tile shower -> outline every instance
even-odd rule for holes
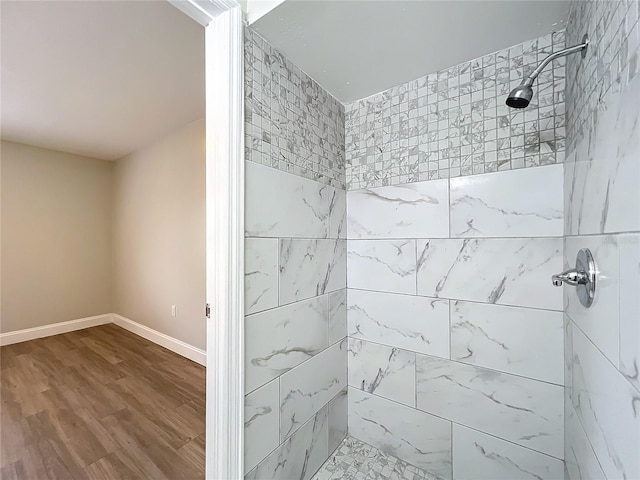
[[[247,479],[311,479],[353,478],[529,479],[640,478],[640,306],[640,206],[638,202],[639,164],[638,2],[572,2],[567,29],[428,75],[348,105],[342,105],[252,30],[245,30],[246,147],[246,333],[245,470]],[[580,308],[572,288],[554,288],[550,276],[572,266],[578,248],[592,249],[601,271],[599,296],[591,309]],[[530,108],[518,111],[504,106],[505,95],[548,54],[578,41],[587,30],[593,42],[585,62],[575,57],[554,62],[540,76]]]

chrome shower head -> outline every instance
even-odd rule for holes
[[[546,66],[552,61],[557,58],[569,55],[574,53],[581,52],[582,58],[585,58],[589,41],[588,35],[584,34],[582,43],[551,54],[544,59],[535,69],[522,84],[512,90],[506,100],[506,105],[513,108],[522,109],[528,106],[533,96],[532,84]]]
[[[522,84],[517,87],[511,91],[506,101],[506,105],[510,107],[519,109],[526,108],[529,104],[533,96],[533,91],[530,85]]]

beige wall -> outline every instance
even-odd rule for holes
[[[113,311],[123,316],[199,348],[205,349],[206,324],[204,314],[205,294],[205,139],[204,120],[193,123],[155,143],[115,162],[113,204]],[[177,305],[177,317],[171,317],[171,305]]]
[[[2,141],[0,149],[1,161],[1,273],[2,295],[0,332],[7,332],[107,313],[111,312],[111,225],[112,163],[104,161],[10,142]]]

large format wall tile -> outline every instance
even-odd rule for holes
[[[568,158],[565,174],[565,232],[569,235],[640,231],[640,197],[638,193],[638,180],[640,176],[640,126],[638,105],[640,104],[640,76],[636,76],[622,92],[610,89],[605,98],[599,99],[598,104],[599,108],[595,129],[591,125],[584,137],[575,150]]]
[[[346,212],[347,202],[346,190],[334,189],[332,195],[330,202],[330,204],[329,238],[346,238],[347,234]]]
[[[278,306],[278,240],[269,238],[246,238],[245,243],[245,314],[249,314]]]
[[[349,289],[348,326],[349,336],[417,352],[449,358],[449,301],[431,298]]]
[[[327,238],[329,233],[329,209],[334,188],[271,168],[251,162],[246,162],[245,197],[245,232],[248,237],[292,237]]]
[[[599,464],[592,447],[582,427],[573,407],[570,403],[565,402],[565,459],[566,469],[569,476],[569,480],[605,480],[606,478]]]
[[[330,345],[346,337],[347,335],[347,289],[345,288],[328,294],[329,310],[329,343]]]
[[[293,435],[283,443],[255,468],[245,475],[245,480],[308,480],[317,471],[328,456],[328,408],[325,407],[308,421]]]
[[[348,343],[348,380],[349,386],[393,400],[408,406],[415,407],[415,353],[399,349],[363,341],[357,339],[349,338]]]
[[[282,442],[324,406],[337,394],[347,386],[347,347],[346,340],[332,346],[316,356],[287,372],[280,377],[280,437]]]
[[[322,239],[280,239],[280,255],[279,296],[281,305],[333,291],[346,287],[346,260],[345,256],[346,240]]]
[[[617,241],[615,236],[586,236],[584,237],[566,237],[564,242],[565,262],[564,268],[574,268],[577,254],[581,248],[589,248],[593,255],[597,270],[596,289],[596,295],[592,304],[588,309],[580,303],[575,287],[564,285],[565,311],[609,359],[617,368],[619,360],[620,339],[619,320],[619,265]]]
[[[573,345],[572,385],[573,405],[607,478],[622,478],[631,479],[640,478],[640,404],[640,392],[633,387],[584,335],[580,329],[575,328],[572,335]]]
[[[293,304],[247,316],[245,320],[245,390],[249,392],[278,376],[318,353],[328,346],[328,319],[327,296],[321,296]]]
[[[263,459],[279,445],[279,395],[278,380],[274,380],[245,396],[245,419],[244,423],[245,441],[245,453],[244,464],[246,472],[250,471]]]
[[[349,240],[347,247],[347,287],[354,288],[412,294],[416,294],[416,244],[414,240]]]
[[[457,301],[451,303],[451,359],[562,385],[564,381],[563,338],[563,316],[562,312]]]
[[[540,479],[557,480],[562,479],[564,475],[564,465],[562,460],[546,455],[528,449],[459,425],[453,424],[453,471],[455,480],[542,480]]]
[[[328,447],[329,453],[333,452],[347,435],[348,431],[348,391],[347,388],[338,393],[328,404],[328,420],[329,424],[328,439]]]
[[[465,239],[417,240],[418,269],[417,276],[417,291],[419,295],[511,305],[515,305],[560,310],[562,306],[562,291],[551,284],[551,275],[562,270],[562,238],[523,238],[519,239]]]
[[[365,439],[370,444],[388,454],[396,456],[445,480],[451,480],[451,422],[353,388],[349,388],[349,433],[359,439]]]
[[[449,236],[448,187],[447,179],[393,186],[388,186],[348,192],[348,239],[393,238],[440,238]]]
[[[563,236],[563,165],[552,165],[541,168],[516,170],[451,179],[451,237],[516,237]],[[435,237],[427,235],[423,237]]]
[[[428,356],[417,355],[416,362],[417,396],[417,407],[421,410],[491,434],[529,448],[560,458],[563,454],[563,387],[525,378]]]
[[[620,263],[619,271],[620,275],[619,279],[620,289],[619,295],[620,321],[620,370],[625,376],[640,392],[640,263],[640,234],[634,235],[623,235],[618,237],[618,247]]]

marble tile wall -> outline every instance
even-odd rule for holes
[[[245,254],[245,479],[309,479],[347,435],[346,204],[344,156],[344,107],[318,85],[250,29],[245,29],[245,117],[246,147]]]
[[[245,28],[245,159],[336,187],[345,189],[345,165],[344,106],[250,28]]]
[[[588,32],[591,42],[585,59],[575,56],[568,59],[566,96],[567,150],[564,178],[565,239],[564,258],[565,267],[574,267],[576,251],[588,247],[594,255],[598,271],[598,287],[593,305],[588,309],[580,305],[572,288],[565,287],[565,430],[565,450],[567,477],[572,480],[595,479],[640,478],[640,261],[640,79],[638,62],[640,58],[640,1],[572,1],[567,29],[567,44],[577,43]]]
[[[425,76],[347,105],[346,110],[346,173],[348,189],[356,189],[410,183],[560,163],[564,161],[565,141],[565,59],[554,62],[539,76],[530,106],[524,110],[511,110],[504,103],[507,94],[549,54],[565,47],[565,31],[558,31]]]
[[[564,386],[562,290],[553,287],[549,277],[563,267],[563,165],[555,164],[540,167],[347,191],[347,297],[349,434],[442,479],[469,479],[561,478],[563,474],[564,443]]]

